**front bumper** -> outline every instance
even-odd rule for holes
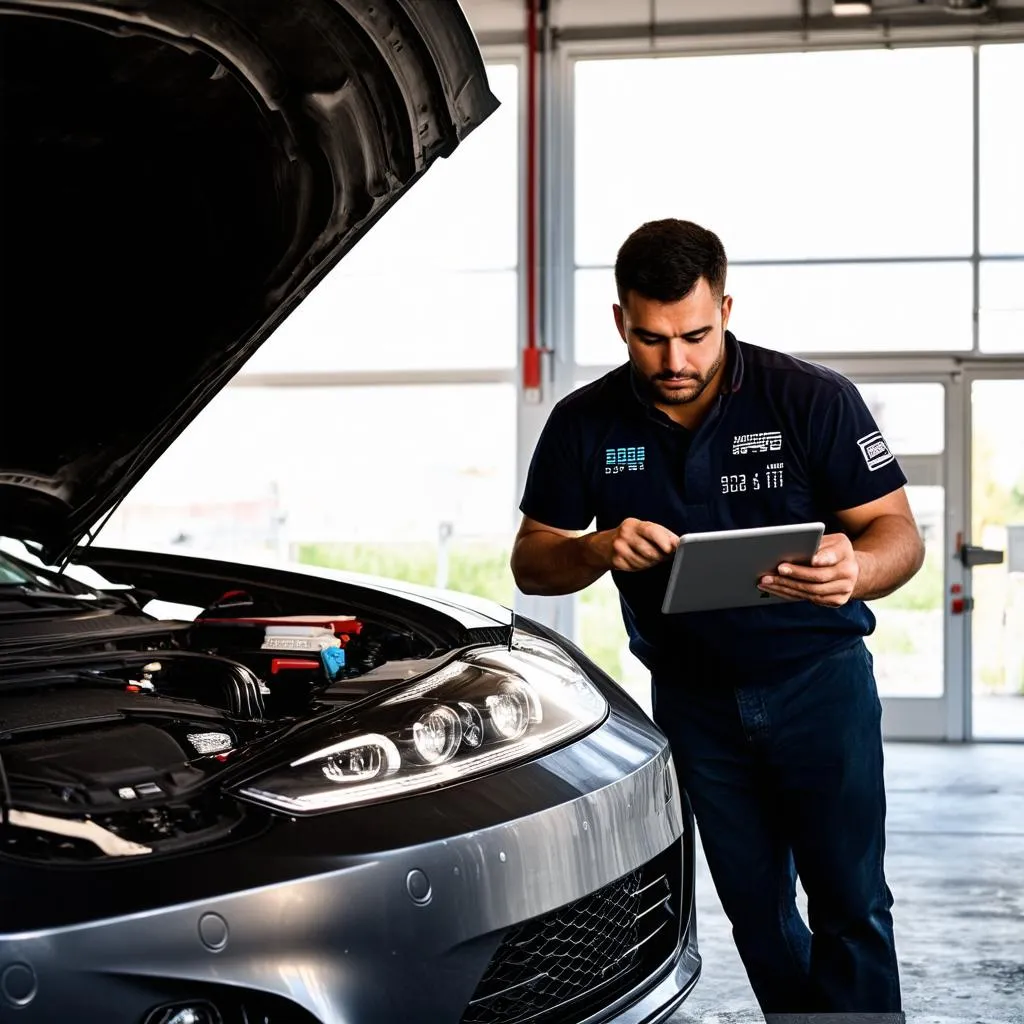
[[[209,898],[57,928],[0,935],[0,1019],[30,1023],[104,1020],[104,1024],[144,1024],[154,1007],[205,999],[217,1007],[225,1024],[246,1021],[298,1024],[459,1023],[466,1019],[480,983],[511,928],[566,908],[676,849],[675,945],[660,962],[608,996],[540,1019],[567,1024],[615,1020],[630,1024],[664,1021],[693,985],[700,971],[693,920],[693,830],[689,809],[676,784],[668,749],[651,738],[645,752],[632,731],[633,757],[641,763],[615,781],[525,816],[447,838],[360,857],[339,870]],[[621,744],[622,722],[613,717],[595,733],[552,757],[584,759],[599,746]],[[497,1009],[488,1020],[502,1021]]]

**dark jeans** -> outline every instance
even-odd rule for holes
[[[780,683],[741,686],[687,685],[662,673],[654,678],[655,720],[669,738],[679,778],[692,803],[710,870],[756,998],[764,1014],[854,1013],[887,1014],[902,1010],[891,912],[893,899],[884,877],[885,801],[879,703],[870,654],[860,641]],[[794,898],[797,875],[808,897],[809,929],[801,917]]]

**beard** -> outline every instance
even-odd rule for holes
[[[725,357],[725,345],[723,344],[715,361],[704,374],[695,373],[675,374],[664,372],[648,376],[641,373],[630,355],[635,379],[647,398],[657,405],[683,405],[695,402],[702,396],[721,368]],[[684,382],[689,386],[684,389],[669,389],[663,386],[663,382]]]

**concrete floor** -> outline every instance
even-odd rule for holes
[[[887,876],[896,901],[893,909],[907,1020],[913,1024],[1024,1024],[1024,745],[954,745],[888,744],[887,748],[888,824]],[[671,1024],[744,1024],[763,1021],[741,965],[702,855],[698,867],[698,934],[704,965],[702,978],[691,997],[671,1019]]]

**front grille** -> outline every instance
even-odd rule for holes
[[[647,978],[671,956],[679,940],[683,882],[680,840],[649,863],[590,895],[543,916],[511,928],[496,951],[463,1016],[461,1024],[517,1024],[521,1022],[570,1024],[608,1006]]]

